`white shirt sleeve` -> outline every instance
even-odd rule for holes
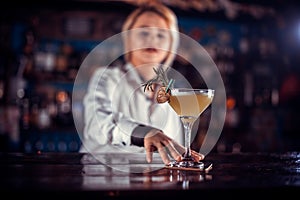
[[[107,73],[104,68],[96,71],[92,77],[89,83],[88,90],[83,102],[84,108],[84,119],[85,127],[84,125],[83,144],[86,149],[90,150],[95,148],[100,145],[112,144],[117,145],[131,145],[131,135],[133,131],[139,124],[133,120],[130,119],[122,113],[117,111],[114,111],[112,107],[113,96],[110,91],[114,90],[118,81],[113,79],[116,79],[116,75]]]

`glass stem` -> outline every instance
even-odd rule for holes
[[[185,141],[185,151],[184,158],[190,158],[191,156],[191,146],[190,148],[191,140],[191,132],[193,124],[193,122],[189,122],[188,120],[183,122],[184,129]]]

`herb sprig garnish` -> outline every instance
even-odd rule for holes
[[[167,87],[167,88],[166,92],[173,87],[174,80],[173,79],[169,80],[166,74],[166,71],[169,69],[164,70],[161,64],[157,69],[153,68],[153,69],[156,74],[157,75],[153,78],[149,80],[142,84],[143,88],[144,86],[144,91],[145,93],[146,89],[153,91],[154,91],[153,87],[151,86],[155,83],[159,83],[163,85],[161,86]]]

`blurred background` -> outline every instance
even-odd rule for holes
[[[227,113],[223,131],[213,151],[220,152],[261,152],[300,151],[300,120],[299,116],[300,80],[300,2],[290,0],[275,0],[269,1],[247,0],[161,0],[178,15],[180,31],[198,41],[208,52],[218,67],[224,81],[227,97]],[[72,105],[76,95],[72,96],[73,85],[79,68],[86,55],[100,42],[121,31],[123,20],[140,1],[129,1],[73,0],[51,1],[25,1],[21,3],[13,1],[1,6],[0,17],[0,151],[5,152],[77,152],[81,144],[80,136],[82,130],[75,127],[73,117],[82,118],[83,108],[80,101]],[[196,88],[200,85],[200,78],[194,76],[193,66],[178,57],[173,67],[187,77]],[[200,143],[205,134],[205,125],[200,123],[197,138]],[[209,118],[204,114],[201,122]],[[78,100],[82,94],[78,92]],[[187,47],[187,54],[191,52]]]

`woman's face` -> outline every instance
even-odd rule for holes
[[[168,54],[168,50],[170,49],[171,43],[171,35],[169,31],[168,32],[168,27],[167,23],[164,18],[153,12],[145,12],[138,17],[135,23],[132,28],[137,30],[132,31],[129,37],[129,42],[131,49],[137,49],[130,52],[130,60],[133,65],[137,67],[146,64],[151,63],[155,63],[157,64],[164,60]]]

